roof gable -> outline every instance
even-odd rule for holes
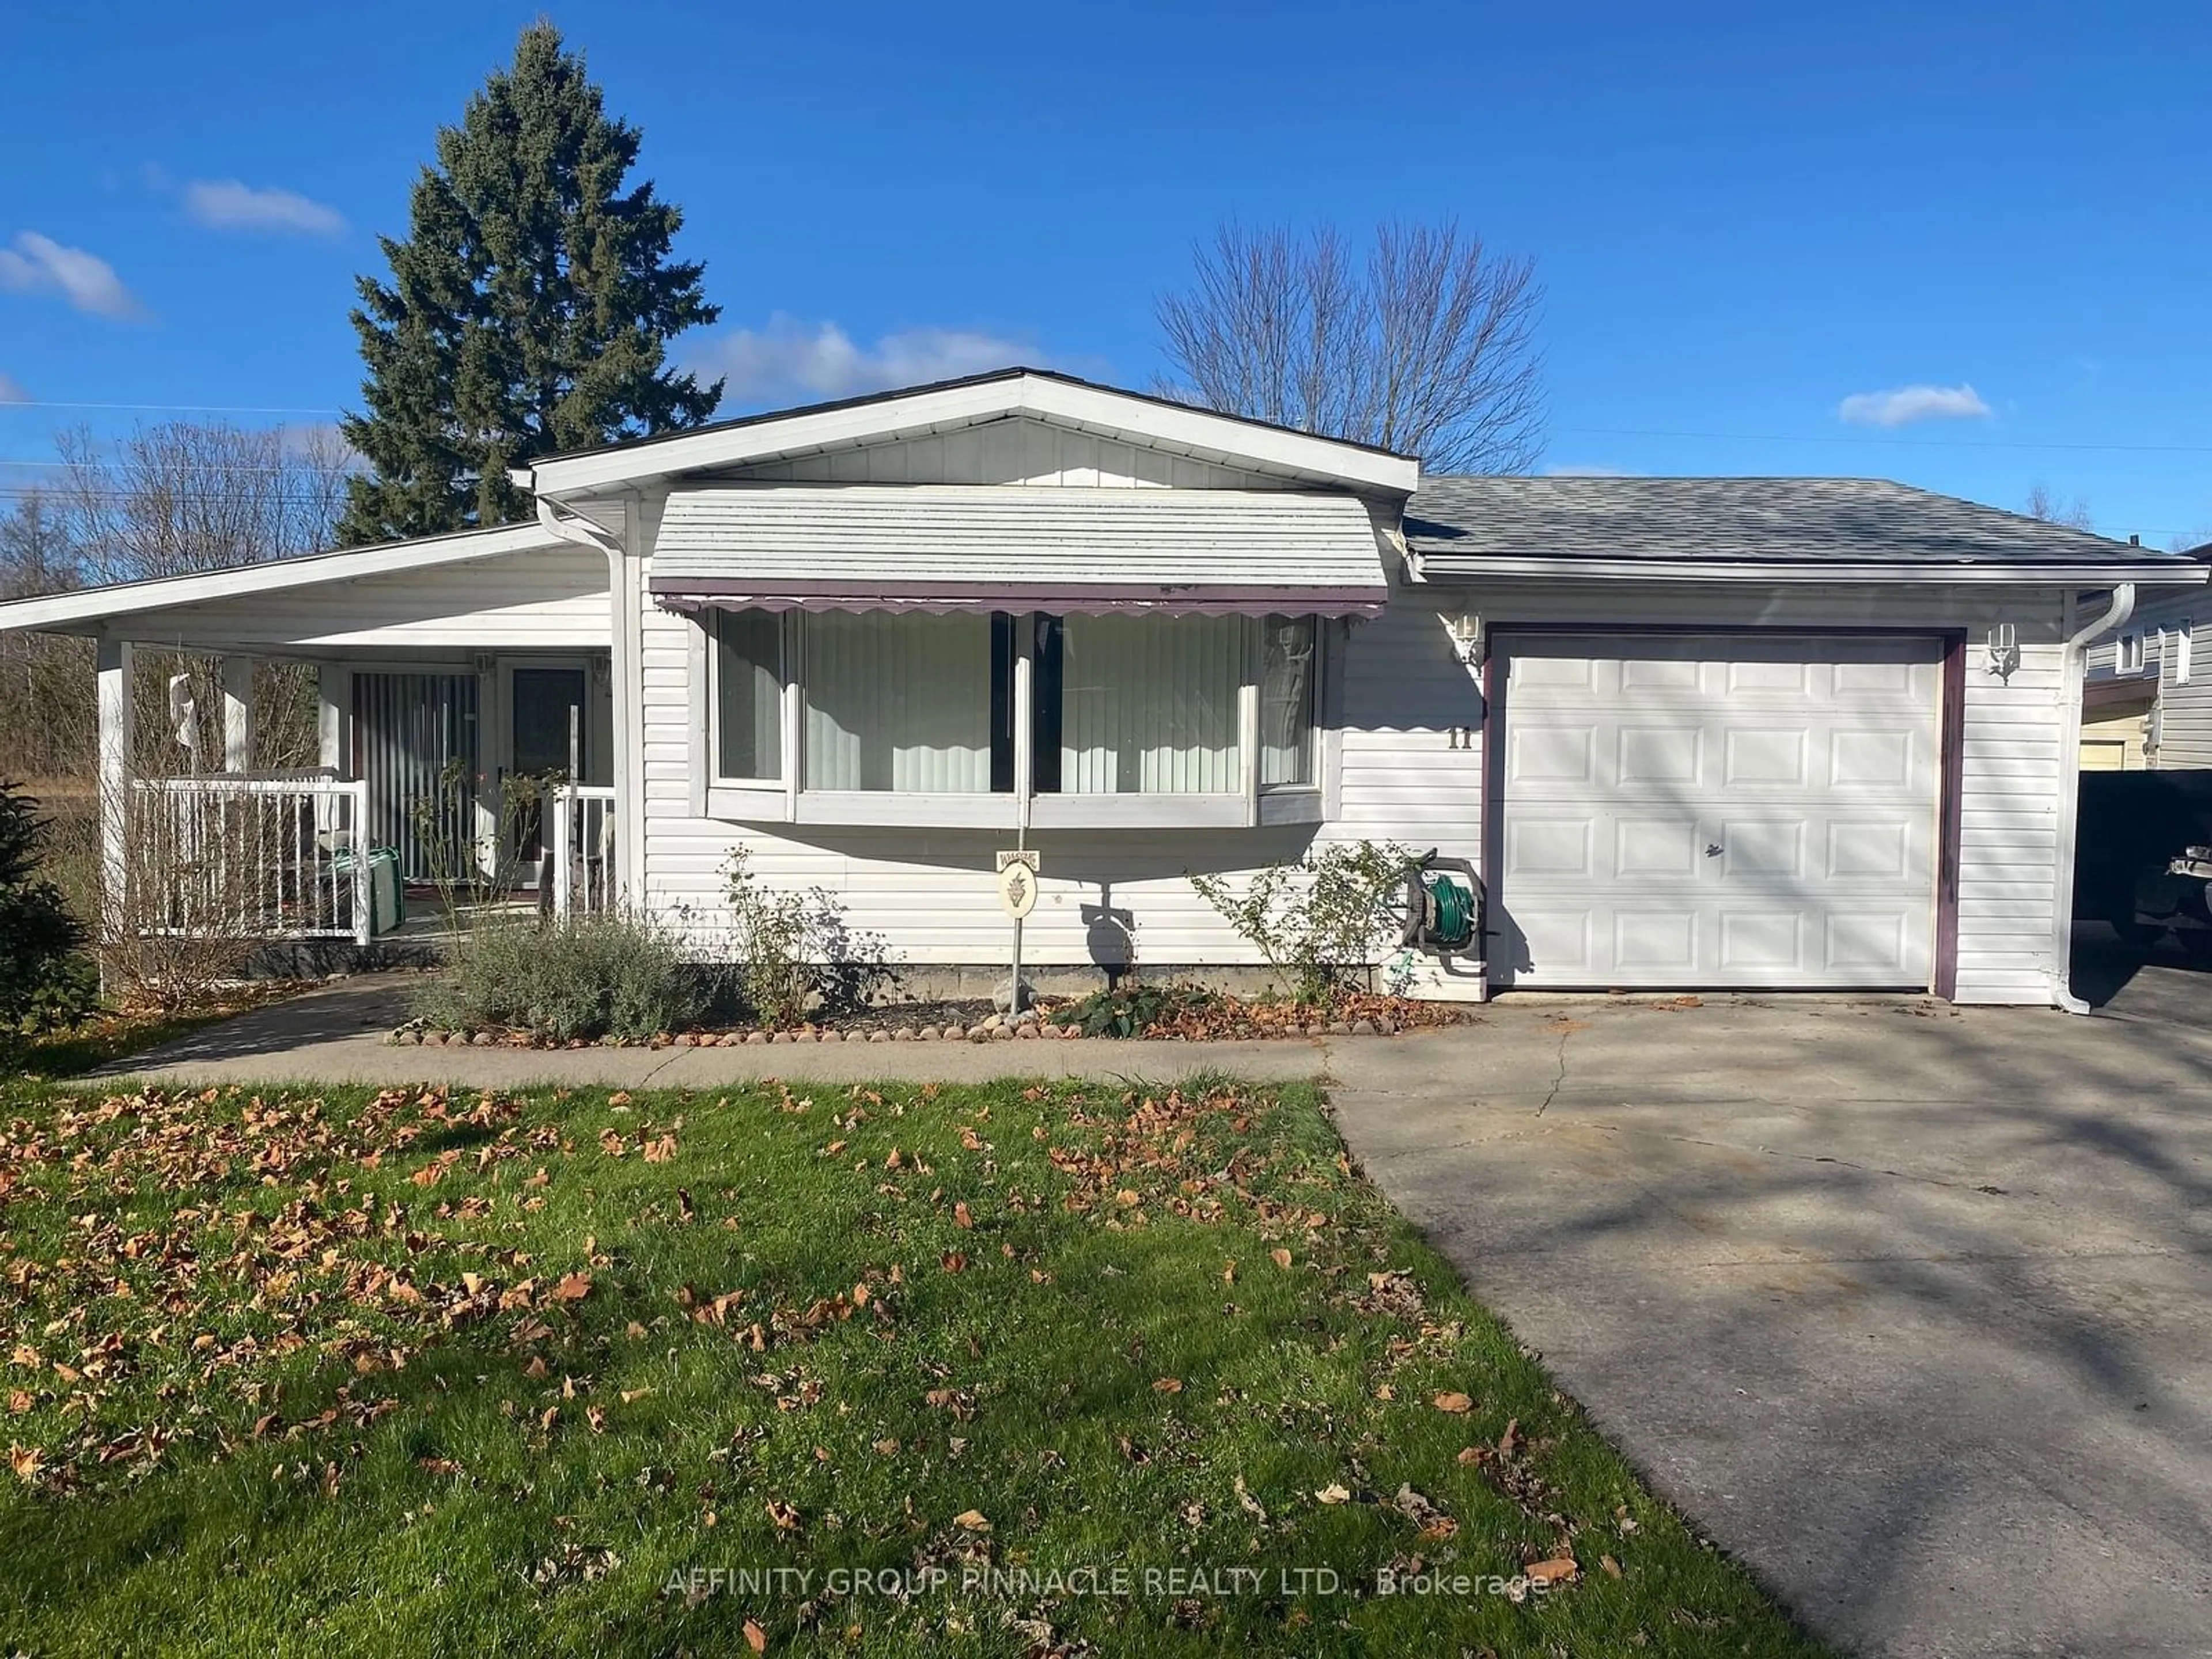
[[[716,423],[711,426],[541,459],[520,476],[541,495],[588,495],[690,474],[713,475],[1019,417],[1115,440],[1197,461],[1315,487],[1346,488],[1394,495],[1408,495],[1419,481],[1418,462],[1390,453],[1029,368],[1010,370]]]

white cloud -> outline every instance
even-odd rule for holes
[[[1837,410],[1838,416],[1847,423],[1893,427],[1933,419],[1988,417],[1993,411],[1971,385],[1963,383],[1954,386],[1914,385],[1887,391],[1856,393],[1844,398]]]
[[[761,330],[738,329],[705,344],[694,366],[707,374],[726,376],[724,402],[732,406],[811,399],[830,399],[967,375],[1041,359],[1036,352],[1013,341],[979,331],[930,327],[893,332],[863,348],[834,321],[812,325],[778,313]]]
[[[31,399],[28,393],[19,382],[3,373],[0,373],[0,405],[30,403]]]
[[[275,187],[254,188],[235,179],[190,181],[183,188],[183,204],[187,216],[204,228],[228,230],[262,231],[320,235],[341,234],[348,228],[346,219],[334,209],[290,191]]]
[[[27,292],[58,292],[78,310],[115,319],[137,316],[140,307],[109,264],[84,250],[66,246],[34,231],[20,232],[10,246],[0,248],[0,288]]]

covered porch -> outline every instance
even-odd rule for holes
[[[614,764],[608,569],[605,556],[525,524],[16,601],[0,606],[0,626],[88,637],[96,659],[102,931],[298,941],[370,941],[459,927],[490,908],[603,908],[613,902]]]
[[[614,899],[611,673],[606,651],[390,654],[282,658],[301,672],[272,678],[253,655],[187,653],[129,640],[100,641],[99,662],[103,848],[116,925],[279,939],[373,939],[444,932],[502,910],[532,907],[557,914],[606,908]],[[270,755],[260,743],[270,685],[311,701],[315,754],[301,765],[297,737]],[[220,709],[201,708],[198,691],[218,685]],[[142,731],[149,711],[167,717],[167,730]],[[302,711],[286,708],[283,723],[297,727]]]

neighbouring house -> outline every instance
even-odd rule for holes
[[[1412,459],[1036,371],[1017,368],[543,459],[525,471],[537,522],[0,605],[0,627],[86,634],[99,641],[103,798],[183,814],[180,866],[244,868],[275,892],[255,911],[272,933],[365,935],[370,919],[354,859],[387,846],[413,878],[431,855],[413,802],[465,779],[451,811],[478,848],[549,871],[556,908],[631,902],[711,943],[732,852],[769,882],[830,889],[902,968],[1005,970],[995,855],[1022,842],[1042,862],[1024,957],[1039,970],[1229,970],[1259,960],[1186,879],[1292,859],[1317,838],[1382,840],[1469,860],[1487,884],[1487,928],[1468,952],[1419,961],[1415,989],[1442,997],[1531,988],[1894,988],[1978,1002],[2065,1004],[2084,651],[2118,606],[2203,583],[2203,564],[1882,481],[1798,478],[1427,477]],[[134,650],[214,653],[229,664],[225,775],[133,779]],[[319,669],[323,765],[309,776],[253,773],[250,662],[301,659]],[[504,779],[566,777],[523,819],[500,813]],[[109,807],[110,878],[127,879],[126,812]]]
[[[2203,593],[2186,588],[2145,592],[2125,619],[2090,646],[2086,660],[2081,764],[2083,770],[2163,770],[2212,769],[2212,659],[2198,661],[2193,635],[2197,619],[2212,620]],[[2200,565],[2212,566],[2212,544],[2183,556]]]

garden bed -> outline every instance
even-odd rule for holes
[[[985,999],[890,1003],[782,1027],[746,1024],[658,1033],[648,1037],[550,1038],[514,1026],[441,1029],[422,1020],[410,1021],[389,1035],[392,1044],[574,1048],[586,1047],[726,1047],[797,1043],[1108,1040],[1227,1041],[1299,1040],[1326,1036],[1383,1036],[1466,1023],[1480,1016],[1468,1006],[1348,991],[1322,1005],[1212,994],[1190,986],[1137,989],[1073,1000],[1048,998],[1012,1020]]]

